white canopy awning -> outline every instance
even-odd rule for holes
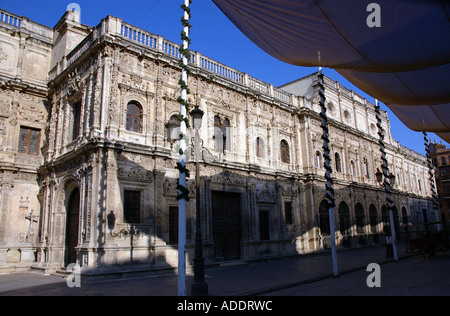
[[[320,65],[335,69],[359,88],[387,105],[399,118],[404,124],[413,130],[435,132],[446,141],[450,140],[450,0],[267,0],[213,0],[216,4],[239,29],[258,46],[276,58],[288,63],[301,66],[318,66],[318,50],[321,57]],[[370,27],[368,24],[374,16],[380,23],[380,27]],[[379,4],[379,11],[369,8],[370,3]]]

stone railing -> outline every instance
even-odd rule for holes
[[[4,10],[0,10],[0,24],[6,24],[8,28],[12,28],[19,29],[23,32],[32,34],[33,38],[35,38],[51,44],[53,43],[52,38],[53,40],[53,29],[30,20],[26,17],[20,17]]]
[[[206,70],[221,76],[240,83],[244,83],[245,74],[225,65],[201,55],[198,51],[195,55],[195,64],[199,67]]]
[[[137,42],[145,46],[147,46],[156,49],[158,41],[158,37],[152,34],[134,27],[130,25],[123,23],[120,27],[120,34],[124,37]]]
[[[67,56],[61,67],[56,67],[50,73],[50,79],[52,79],[81,56],[87,50],[91,44],[104,35],[108,35],[117,36],[141,46],[145,49],[153,50],[176,59],[181,59],[180,45],[174,43],[165,39],[164,37],[156,35],[124,22],[118,18],[108,16],[97,26],[93,29],[91,34],[87,37],[71,52]],[[190,65],[198,68],[220,77],[240,84],[251,90],[280,102],[291,106],[294,105],[295,96],[281,89],[252,77],[245,73],[239,71],[203,55],[199,52],[192,51],[189,61]]]
[[[21,28],[22,26],[22,18],[5,11],[1,10],[0,11],[0,21],[11,25],[16,27]]]
[[[177,59],[181,58],[180,45],[176,44],[165,39],[164,37],[156,35],[124,22],[118,18],[107,16],[98,26],[93,29],[92,34],[77,46],[67,57],[67,66],[74,62],[86,49],[91,43],[104,34],[114,35],[142,46],[147,49],[154,50],[163,54]],[[279,89],[270,84],[261,81],[246,74],[207,57],[198,52],[192,51],[189,62],[193,67],[197,67],[210,73],[231,81],[238,83],[261,94],[288,105],[293,105],[294,99],[293,95],[281,89]]]

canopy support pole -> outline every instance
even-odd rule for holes
[[[390,180],[389,173],[388,160],[387,162],[384,140],[384,131],[382,125],[381,112],[378,100],[375,100],[375,107],[377,122],[379,139],[380,149],[382,156],[382,170],[384,177],[384,186],[386,194],[387,207],[389,215],[393,250],[393,255],[394,261],[398,261],[398,256],[396,242],[396,233],[394,224],[393,211],[393,202],[392,197]]]
[[[188,101],[187,96],[190,90],[187,88],[188,78],[188,59],[190,56],[189,49],[190,39],[189,41],[190,27],[189,23],[190,15],[190,10],[189,6],[192,0],[185,0],[182,6],[184,13],[182,20],[183,26],[182,38],[183,40],[183,46],[180,50],[182,57],[181,61],[182,71],[180,83],[181,89],[181,97],[179,98],[180,106],[180,131],[179,140],[180,152],[179,161],[177,166],[179,170],[179,180],[178,187],[179,193],[178,197],[179,203],[178,234],[178,296],[186,296],[186,203],[189,199],[189,192],[186,187],[186,180],[187,176],[186,163],[187,157],[186,153],[187,147],[186,141],[187,129]]]
[[[334,209],[335,205],[334,192],[332,185],[332,181],[331,174],[332,172],[330,155],[329,140],[328,136],[329,134],[328,126],[328,122],[325,103],[326,100],[324,92],[324,82],[322,70],[322,67],[319,67],[318,76],[318,80],[320,101],[321,111],[320,115],[322,119],[321,125],[323,132],[322,138],[324,142],[323,147],[324,151],[323,155],[324,159],[324,166],[326,170],[325,174],[326,180],[326,196],[328,204],[329,213],[330,231],[331,246],[332,250],[332,255],[333,273],[334,277],[338,277],[339,273],[337,256],[336,245],[335,225],[334,214]],[[319,54],[319,64],[320,62],[320,52]]]

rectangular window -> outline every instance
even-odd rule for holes
[[[290,202],[285,202],[284,206],[285,206],[284,212],[285,210],[285,221],[286,225],[292,225],[293,223],[292,205],[292,203]]]
[[[133,223],[133,224],[142,222],[141,221],[141,192],[137,191],[125,190],[124,193],[124,221],[127,223]]]
[[[18,151],[19,153],[23,153],[31,155],[38,155],[39,153],[40,135],[40,130],[28,128],[26,127],[21,127],[20,129],[19,142]]]
[[[169,244],[174,245],[178,244],[178,211],[179,211],[178,207],[169,207]]]
[[[269,212],[267,211],[261,211],[259,212],[260,228],[260,240],[264,241],[265,240],[270,240]]]
[[[72,141],[77,139],[80,134],[81,122],[81,103],[77,103],[72,106],[73,117],[72,136]]]

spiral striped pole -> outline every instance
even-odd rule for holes
[[[179,182],[177,188],[179,191],[178,197],[179,203],[178,234],[178,296],[186,296],[186,203],[189,199],[189,192],[186,186],[186,180],[188,172],[186,168],[186,162],[187,158],[186,153],[187,147],[186,143],[188,106],[187,97],[189,90],[187,86],[188,78],[188,68],[190,37],[190,26],[189,22],[190,16],[190,8],[191,0],[184,0],[184,4],[181,6],[184,12],[182,19],[183,29],[181,35],[183,42],[182,48],[180,50],[182,56],[180,62],[182,72],[180,81],[181,93],[181,97],[178,99],[180,103],[180,113],[179,117],[180,123],[180,141],[179,160],[177,167],[179,170]]]
[[[398,261],[398,256],[396,244],[396,235],[394,223],[393,212],[393,203],[391,190],[391,186],[389,178],[389,171],[388,162],[386,156],[385,146],[384,141],[384,131],[382,125],[381,112],[378,100],[375,100],[375,107],[379,139],[380,149],[382,156],[381,155],[382,163],[382,170],[384,177],[384,185],[386,193],[387,208],[389,213],[390,224],[392,240],[393,250],[393,256],[395,261]]]
[[[431,158],[430,153],[429,142],[427,134],[427,132],[423,132],[424,138],[424,143],[425,147],[428,166],[429,170],[430,181],[431,191],[432,189],[433,208],[436,213],[437,216],[439,216],[439,198],[436,191],[435,182],[435,178],[434,169]]]
[[[335,228],[334,211],[335,203],[333,186],[331,174],[332,173],[329,142],[329,136],[327,112],[325,104],[326,99],[324,92],[324,77],[322,71],[322,67],[319,67],[318,76],[319,93],[321,110],[320,116],[322,120],[321,126],[323,131],[322,139],[324,140],[323,146],[324,154],[323,152],[324,161],[326,184],[326,197],[328,202],[329,214],[330,228],[330,232],[332,251],[333,274],[336,278],[339,274],[336,247]],[[320,54],[319,56],[319,64],[320,62]]]

